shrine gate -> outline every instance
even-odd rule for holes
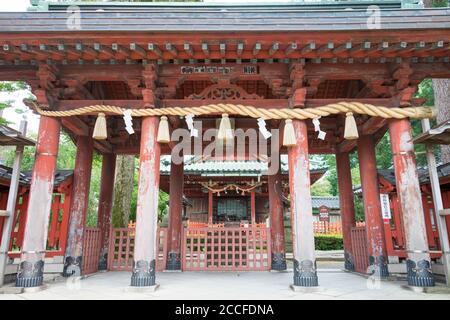
[[[103,154],[102,180],[98,218],[99,255],[102,261],[107,261],[116,154],[140,154],[137,215],[133,246],[131,287],[152,287],[156,282],[158,193],[160,186],[160,155],[198,155],[194,148],[206,149],[212,140],[203,137],[212,129],[218,132],[215,140],[231,152],[224,156],[215,151],[204,159],[232,159],[264,161],[272,165],[280,154],[288,156],[288,185],[293,238],[294,286],[319,286],[314,247],[309,154],[336,154],[346,262],[344,267],[354,271],[355,253],[351,239],[355,221],[349,154],[357,150],[360,164],[368,256],[374,275],[385,279],[389,273],[376,167],[375,146],[388,131],[393,155],[398,200],[403,216],[409,285],[426,287],[434,284],[412,139],[410,119],[434,118],[433,108],[421,107],[423,101],[414,97],[419,83],[426,78],[449,78],[450,9],[416,9],[409,1],[377,1],[360,1],[354,3],[332,2],[323,7],[318,4],[229,5],[213,4],[129,4],[81,3],[67,11],[69,4],[39,2],[27,13],[0,13],[0,81],[27,81],[37,99],[25,101],[41,117],[28,205],[34,211],[27,216],[16,287],[34,287],[42,285],[48,224],[60,131],[64,130],[76,141],[77,149],[65,259],[64,275],[82,274],[86,216],[93,152]],[[253,268],[286,270],[280,168],[267,174],[270,229],[257,228],[255,220],[250,219],[247,233],[241,226],[214,230],[212,226],[182,234],[182,217],[184,176],[182,164],[171,161],[167,264],[170,269],[180,269],[182,250],[189,250],[191,260],[185,261],[193,271],[205,265],[246,270],[242,250],[238,255],[238,268],[235,261],[222,261],[219,256],[206,254],[218,233],[226,233],[233,243],[244,237],[248,247],[244,257],[261,258]],[[238,129],[258,132],[258,148],[244,138],[245,151],[240,153],[233,145]],[[249,194],[249,185],[238,185],[223,191]],[[210,191],[220,192],[225,186],[207,185]],[[182,237],[191,244],[182,249]]]

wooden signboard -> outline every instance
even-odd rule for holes
[[[319,207],[319,221],[325,221],[329,222],[330,218],[329,217],[329,208],[327,206],[323,205]]]

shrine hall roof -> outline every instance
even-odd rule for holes
[[[380,24],[376,27],[381,30],[418,29],[450,29],[450,8],[401,8],[401,1],[331,1],[318,4],[307,3],[269,4],[211,4],[147,3],[143,4],[131,3],[93,3],[89,4],[77,3],[38,3],[33,12],[0,12],[0,32],[83,32],[87,31],[186,32],[205,31],[210,32],[251,31],[323,31],[368,30],[368,21],[374,12],[367,9],[371,4],[380,7]],[[81,26],[71,29],[67,22],[73,18],[73,11],[66,11],[71,4],[75,4],[81,8]]]
[[[73,175],[73,170],[56,170],[54,178],[54,185],[57,186],[68,179],[69,178]],[[12,168],[9,167],[4,165],[0,165],[0,179],[2,179],[9,182],[11,179],[12,172]],[[31,180],[32,172],[31,170],[27,170],[25,171],[21,171],[19,179],[21,185],[27,185],[31,184]]]
[[[268,168],[267,163],[259,161],[227,161],[213,160],[197,162],[194,162],[190,159],[185,159],[184,172],[186,174],[197,175],[220,176],[226,175],[229,176],[256,176],[265,174]],[[160,169],[161,175],[170,175],[170,158],[162,158]],[[283,174],[288,173],[288,166],[286,161],[281,160],[281,169]],[[320,173],[324,174],[327,169],[325,168],[311,168],[311,172]]]

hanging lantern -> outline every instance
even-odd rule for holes
[[[222,118],[219,127],[217,139],[218,137],[218,139],[226,142],[234,139],[230,120],[228,114],[222,114]]]
[[[93,138],[97,140],[103,140],[107,139],[107,127],[105,115],[104,113],[98,113],[98,115],[95,124],[93,134]]]
[[[161,116],[161,118],[159,124],[158,132],[157,137],[157,142],[162,143],[169,143],[170,141],[170,134],[169,129],[168,120],[167,116]]]
[[[344,138],[348,140],[353,140],[358,138],[359,136],[355,119],[352,112],[347,112],[349,113],[346,113],[345,127],[344,134]]]
[[[288,120],[285,120],[284,132],[283,139],[283,146],[289,147],[291,146],[295,146],[296,144],[296,139],[295,132],[292,121],[291,119],[286,119]]]

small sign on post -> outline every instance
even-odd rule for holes
[[[382,216],[383,220],[390,220],[391,218],[391,210],[390,206],[389,195],[384,193],[380,194],[381,207],[382,211]]]
[[[329,208],[327,206],[323,205],[319,207],[319,221],[324,221],[329,222]]]

